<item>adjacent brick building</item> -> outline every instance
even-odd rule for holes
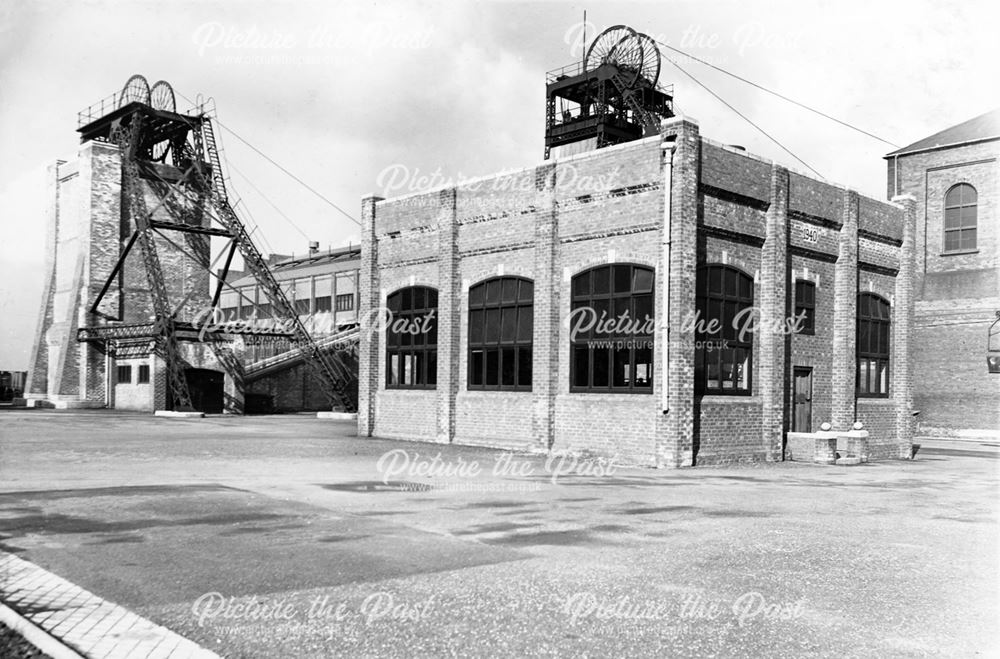
[[[791,171],[779,165],[701,137],[697,122],[676,118],[664,122],[660,135],[550,161],[535,167],[398,198],[364,200],[360,287],[362,328],[359,361],[359,435],[525,449],[591,452],[645,465],[670,466],[784,459],[786,431],[816,431],[823,421],[844,432],[859,420],[870,432],[871,458],[909,457],[913,427],[909,338],[913,312],[915,206],[909,197],[890,205]],[[390,310],[392,322],[366,322],[379,308]],[[585,325],[602,317],[637,321]],[[752,332],[740,333],[747,318],[757,318]],[[788,316],[801,318],[788,333]]]
[[[304,256],[271,256],[269,262],[272,273],[312,336],[320,342],[357,325],[359,302],[358,282],[360,259],[360,245],[349,245],[321,252],[313,246]],[[248,411],[285,411],[330,410],[329,401],[305,365],[299,362],[291,366],[281,362],[280,356],[289,350],[288,342],[267,337],[243,337],[244,348],[241,354],[251,370],[275,360],[275,367],[268,369],[266,377],[253,377],[247,384]],[[226,318],[257,318],[266,321],[272,315],[266,296],[255,277],[230,274],[230,287],[222,295],[220,301],[221,311]],[[357,367],[350,340],[336,355],[355,371]]]
[[[988,335],[1000,312],[1000,163],[1000,110],[995,110],[942,131],[888,154],[888,195],[906,194],[915,197],[917,215],[914,283],[916,300],[913,336],[915,409],[919,410],[920,433],[930,435],[997,436],[1000,431],[1000,373],[990,373],[987,364]],[[995,336],[994,349],[1000,349]]]

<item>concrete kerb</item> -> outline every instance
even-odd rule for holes
[[[22,616],[14,610],[0,602],[0,622],[21,636],[29,643],[43,653],[54,659],[84,659],[81,655]]]
[[[315,414],[318,419],[340,420],[351,421],[357,421],[358,416],[357,413],[351,413],[327,411],[320,411]]]
[[[218,659],[218,655],[190,640],[127,609],[100,597],[63,578],[13,554],[0,550],[0,601],[16,602],[26,612],[7,621],[6,612],[0,612],[0,618],[37,647],[56,659],[64,657],[86,657],[161,656],[209,659]]]
[[[165,410],[155,410],[154,416],[170,418],[204,418],[204,413],[200,412],[185,412]]]

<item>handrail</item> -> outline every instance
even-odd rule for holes
[[[304,351],[300,348],[293,348],[281,353],[247,364],[245,368],[247,374],[253,374],[267,368],[302,357]],[[315,340],[316,345],[321,349],[342,343],[351,344],[357,341],[361,335],[358,326],[349,329],[324,337]]]
[[[78,112],[78,128],[88,124],[118,109],[122,96],[121,92],[116,92],[98,101]]]

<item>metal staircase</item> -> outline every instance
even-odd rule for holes
[[[303,357],[301,350],[294,349],[247,364],[245,370],[246,383],[253,382],[274,372],[295,366],[302,361]],[[315,340],[316,346],[323,351],[343,351],[356,356],[360,335],[360,329],[356,326]]]
[[[219,152],[210,118],[203,115],[199,131],[195,131],[195,162],[199,173],[211,188],[210,203],[215,212],[215,219],[232,234],[235,245],[242,257],[246,268],[255,278],[268,299],[275,317],[285,321],[285,325],[290,331],[289,340],[333,404],[347,411],[354,411],[354,405],[348,392],[347,383],[351,374],[336,355],[324,352],[311,337],[268,267],[265,260],[253,243],[229,202]],[[210,163],[211,171],[207,172],[199,165],[203,162]],[[197,153],[200,146],[202,153]]]

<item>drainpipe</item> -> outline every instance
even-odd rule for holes
[[[669,362],[671,333],[670,322],[670,284],[671,262],[671,227],[672,185],[672,168],[673,158],[677,141],[671,140],[662,142],[661,147],[663,152],[664,172],[663,176],[664,200],[664,228],[662,236],[661,255],[661,267],[663,274],[663,283],[661,297],[661,317],[663,321],[662,346],[663,354],[661,377],[661,409],[663,414],[667,414],[669,410]]]

